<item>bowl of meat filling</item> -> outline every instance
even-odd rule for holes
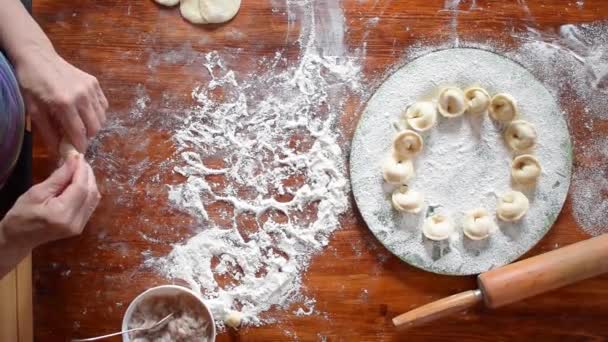
[[[214,342],[216,334],[215,324],[212,313],[198,294],[187,288],[175,285],[164,285],[149,289],[142,293],[133,300],[127,309],[123,318],[122,329],[124,331],[136,328],[143,328],[150,327],[167,316],[173,314],[165,323],[159,327],[145,331],[138,331],[123,334],[123,342]]]

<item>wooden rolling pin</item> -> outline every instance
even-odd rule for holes
[[[416,326],[464,310],[483,301],[488,308],[496,308],[592,277],[608,272],[608,233],[594,238],[580,242],[486,272],[478,276],[478,290],[471,290],[436,301],[393,318],[393,322],[396,327],[405,328]]]

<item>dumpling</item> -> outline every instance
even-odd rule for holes
[[[384,161],[383,168],[383,176],[386,182],[397,185],[406,183],[410,179],[415,175],[413,164],[409,159],[400,160],[396,159],[392,156],[390,156]]]
[[[410,127],[417,131],[421,132],[426,131],[434,126],[436,122],[437,112],[436,105],[432,102],[428,102],[417,102],[412,105],[406,110],[405,115],[406,120]]]
[[[527,121],[521,120],[517,120],[512,122],[511,122],[505,131],[504,137],[506,142],[510,148],[516,151],[524,151],[533,148],[536,144],[537,134],[535,129],[533,125]]]
[[[511,167],[511,171],[512,179],[517,183],[524,185],[530,185],[535,184],[541,173],[541,166],[538,160],[533,156],[528,154],[524,154],[517,157],[513,160]]]
[[[505,123],[513,120],[517,117],[519,113],[517,103],[515,99],[509,94],[503,93],[499,93],[494,96],[491,100],[490,109],[490,116],[495,120]]]
[[[465,236],[472,240],[481,240],[486,238],[492,233],[498,229],[498,228],[494,220],[484,208],[478,208],[467,213],[464,218],[463,223],[463,232]]]
[[[453,231],[453,226],[447,217],[441,214],[434,214],[426,219],[423,225],[423,232],[424,236],[431,240],[438,241],[444,240],[448,238]]]
[[[453,87],[447,87],[440,92],[438,99],[438,110],[444,117],[449,118],[457,117],[461,115],[465,112],[466,108],[466,102],[464,93],[461,89]]]
[[[408,159],[420,153],[423,147],[423,141],[420,135],[414,131],[410,130],[403,130],[396,135],[393,141],[393,155],[397,160],[401,160]]]
[[[480,87],[468,87],[464,92],[466,101],[467,111],[472,114],[480,114],[484,112],[489,108],[491,100],[490,96],[486,90]]]
[[[517,191],[509,191],[498,199],[497,211],[497,215],[500,220],[508,222],[512,222],[517,221],[525,215],[529,208],[529,201],[527,197],[522,193]]]
[[[399,211],[410,213],[419,213],[422,208],[424,203],[424,199],[422,194],[413,190],[410,190],[406,185],[402,185],[402,186],[395,190],[392,195],[392,203],[394,208]]]

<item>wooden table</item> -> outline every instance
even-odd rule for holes
[[[277,48],[286,47],[288,56],[296,58],[298,49],[292,36],[285,38],[286,22],[284,11],[271,11],[272,7],[284,7],[284,1],[245,0],[238,18],[226,26],[196,27],[183,22],[177,11],[156,6],[151,0],[87,0],[75,1],[39,0],[34,3],[35,16],[66,60],[98,77],[111,103],[111,116],[127,119],[137,97],[145,92],[151,97],[143,121],[128,126],[122,137],[104,140],[105,145],[97,148],[112,152],[112,159],[96,161],[97,177],[104,198],[82,237],[43,246],[34,252],[34,301],[36,341],[59,341],[75,336],[89,336],[115,331],[129,302],[143,289],[167,282],[154,272],[141,267],[144,251],[160,256],[170,251],[170,243],[182,241],[190,235],[191,217],[167,207],[166,184],[177,182],[176,176],[165,176],[157,180],[133,161],[142,161],[147,156],[147,167],[159,165],[172,150],[169,131],[162,124],[163,115],[192,104],[190,93],[196,81],[205,81],[196,60],[200,52],[242,50],[243,64],[230,67],[244,72],[257,57],[272,55]],[[341,229],[335,233],[328,248],[315,257],[304,279],[304,292],[317,299],[316,309],[327,314],[298,317],[288,312],[278,313],[280,323],[222,334],[218,340],[249,340],[272,341],[298,339],[303,341],[328,339],[349,341],[430,340],[518,340],[597,339],[608,337],[608,276],[587,281],[495,311],[480,308],[404,333],[395,332],[389,321],[393,316],[428,302],[474,287],[474,277],[450,277],[426,273],[405,264],[385,250],[369,232],[358,213],[354,210],[343,216]],[[453,13],[442,10],[444,0],[350,1],[342,3],[348,27],[346,42],[353,49],[367,41],[367,57],[363,62],[365,76],[373,88],[385,77],[385,71],[402,63],[404,50],[422,37],[437,42],[449,39]],[[608,2],[587,0],[581,8],[573,1],[478,1],[477,5],[481,10],[467,11],[471,1],[462,1],[458,18],[458,30],[461,37],[468,39],[493,39],[510,43],[508,30],[532,23],[540,29],[555,28],[564,23],[577,23],[605,19],[608,15]],[[575,225],[570,198],[554,228],[528,255],[538,254],[588,237]],[[36,180],[40,181],[50,173],[54,164],[38,142],[35,151]],[[351,136],[360,113],[355,106],[345,113],[340,124],[346,136]],[[175,63],[149,64],[173,49],[183,54]],[[584,138],[584,130],[572,126],[575,140]],[[376,16],[380,18],[376,27],[366,26],[367,20]],[[163,242],[149,242],[140,232]],[[153,231],[151,227],[168,228]]]

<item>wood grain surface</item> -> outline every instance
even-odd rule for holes
[[[142,169],[134,161],[149,163],[146,171],[158,166],[172,153],[171,133],[162,122],[167,115],[193,105],[190,94],[196,82],[207,82],[201,71],[200,54],[215,50],[236,54],[239,62],[229,65],[238,72],[247,72],[260,57],[273,55],[277,49],[284,49],[289,59],[298,57],[297,32],[288,33],[284,0],[245,0],[239,15],[227,25],[197,27],[184,22],[176,9],[165,9],[148,0],[36,0],[34,4],[34,15],[66,60],[98,77],[111,104],[110,115],[115,119],[128,118],[142,92],[149,94],[150,102],[140,122],[131,122],[121,136],[104,139],[104,145],[94,147],[112,155],[111,165],[95,166],[103,200],[82,236],[41,247],[34,252],[34,313],[36,341],[63,341],[71,337],[85,337],[113,332],[119,328],[123,312],[136,295],[151,286],[167,283],[165,279],[140,265],[145,254],[163,256],[171,250],[171,243],[180,242],[192,235],[193,218],[168,207],[166,185],[179,181],[178,176],[166,174],[158,180],[153,172],[132,173]],[[476,278],[440,276],[416,269],[400,261],[381,246],[370,233],[355,209],[343,216],[341,229],[336,232],[324,252],[315,256],[304,278],[304,293],[317,299],[315,309],[324,314],[298,317],[289,310],[275,310],[279,323],[224,333],[217,340],[274,341],[295,340],[310,341],[385,341],[418,340],[606,340],[608,332],[608,276],[603,276],[493,311],[480,307],[407,332],[396,331],[390,322],[394,316],[434,300],[474,288]],[[366,43],[366,57],[362,62],[366,81],[373,89],[394,68],[404,61],[404,50],[420,41],[443,42],[450,38],[454,12],[444,10],[445,0],[344,0],[342,4],[347,26],[345,41],[352,51]],[[514,45],[509,33],[531,25],[539,29],[554,29],[565,23],[591,22],[608,18],[608,1],[586,0],[581,7],[574,1],[492,1],[476,0],[478,10],[467,10],[473,0],[466,0],[458,14],[458,34],[464,41],[492,40]],[[574,222],[570,197],[554,228],[528,255],[533,255],[588,238]],[[35,150],[35,173],[37,181],[45,179],[56,163],[38,140]],[[351,105],[342,116],[339,126],[346,138],[351,137],[360,113],[359,105]],[[586,139],[587,131],[571,119],[573,140]],[[608,124],[597,119],[595,129],[601,135],[608,135]],[[181,56],[169,63],[164,58],[173,51]],[[380,17],[377,26],[367,25],[369,18]],[[220,208],[210,208],[211,215],[219,215]],[[571,115],[579,114],[576,108],[567,108]]]

